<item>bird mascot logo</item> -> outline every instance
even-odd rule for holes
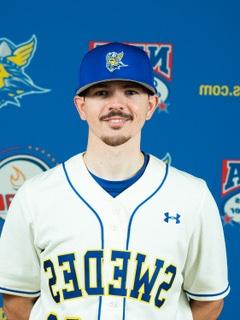
[[[37,39],[34,34],[31,39],[28,41],[19,45],[16,45],[12,42],[6,38],[0,38],[0,109],[8,104],[12,104],[20,107],[20,98],[25,95],[39,93],[44,93],[49,91],[48,89],[44,89],[34,84],[33,80],[25,73],[25,69],[30,63],[33,57],[36,50],[37,43]]]
[[[122,67],[126,67],[128,66],[121,61],[124,55],[124,53],[122,52],[118,53],[114,52],[109,52],[106,56],[106,66],[109,71],[112,72],[121,68]]]

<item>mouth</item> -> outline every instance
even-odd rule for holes
[[[115,129],[119,129],[123,127],[130,119],[118,117],[111,117],[109,118],[108,118],[104,120],[103,121],[108,123],[109,127]]]
[[[128,121],[132,121],[133,120],[133,116],[128,114],[125,114],[118,111],[113,111],[106,115],[101,117],[100,120],[104,122],[108,123],[109,127],[115,129],[119,129],[123,127]]]

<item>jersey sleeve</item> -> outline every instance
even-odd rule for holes
[[[40,265],[37,251],[34,245],[33,228],[32,220],[28,209],[25,192],[25,187],[23,186],[17,193],[13,200],[9,209],[0,240],[0,292],[8,294],[23,296],[36,297],[40,295]]]
[[[224,236],[221,220],[217,206],[206,184],[204,184],[204,190],[202,194],[202,199],[199,208],[199,212],[193,213],[198,220],[190,242],[190,245],[183,276],[184,278],[183,288],[190,299],[205,301],[216,300],[224,298],[229,293],[230,289],[228,281],[226,252]]]

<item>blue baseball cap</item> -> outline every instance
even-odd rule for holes
[[[98,46],[87,53],[83,59],[80,66],[78,88],[76,94],[80,94],[90,87],[100,82],[117,81],[128,81],[137,83],[148,89],[151,93],[155,94],[156,90],[154,83],[153,69],[148,56],[143,50],[135,46],[116,42]]]

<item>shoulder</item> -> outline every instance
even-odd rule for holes
[[[17,195],[22,195],[26,194],[30,197],[36,195],[41,198],[41,195],[47,195],[55,190],[59,190],[66,182],[66,178],[64,170],[64,163],[61,163],[55,167],[34,176],[26,181],[20,189],[18,190]],[[76,155],[69,159],[65,162],[68,166],[72,166],[81,155]]]
[[[181,193],[184,189],[186,193],[191,191],[191,193],[195,191],[198,192],[202,189],[202,191],[207,189],[207,184],[205,180],[199,177],[197,177],[187,172],[186,172],[164,162],[160,159],[152,155],[150,155],[150,159],[154,164],[155,170],[160,170],[165,167],[166,173],[166,177],[165,184],[176,190],[181,191]]]
[[[61,179],[62,175],[62,164],[60,164],[55,167],[48,170],[38,174],[27,180],[20,189],[19,191],[24,191],[29,189],[32,190],[40,190],[43,188],[45,188],[53,184],[53,181],[56,185]]]

